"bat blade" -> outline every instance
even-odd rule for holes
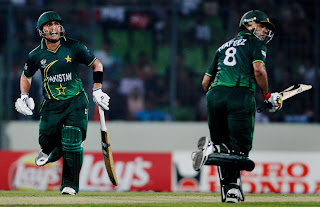
[[[109,135],[107,130],[105,120],[103,108],[99,107],[100,122],[101,134],[101,141],[103,156],[107,173],[112,184],[116,186],[118,185],[118,182],[115,170],[113,157],[112,150],[110,144],[110,140]]]
[[[103,156],[105,164],[106,169],[109,176],[109,178],[112,184],[116,186],[118,185],[118,182],[117,177],[115,172],[113,156],[112,151],[110,144],[110,140],[107,131],[101,131],[101,140]]]
[[[286,89],[281,92],[280,91],[281,100],[283,101],[288,99],[298,94],[311,89],[312,87],[312,85],[298,84],[291,86],[290,87]],[[257,109],[257,112],[260,113],[266,109],[272,107],[271,103],[265,103]]]
[[[312,85],[299,84],[295,84],[297,85],[294,85],[288,88],[281,92],[280,93],[281,97],[282,95],[282,101],[283,101],[296,95],[303,92],[311,89],[312,87]]]

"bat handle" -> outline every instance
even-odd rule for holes
[[[102,131],[107,131],[105,118],[104,111],[102,108],[103,107],[97,107],[99,108],[100,122],[100,127]]]
[[[257,112],[260,113],[269,108],[272,108],[272,104],[269,102],[264,102],[264,104],[259,107],[258,106]]]

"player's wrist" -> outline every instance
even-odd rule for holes
[[[93,91],[97,91],[102,89],[102,87],[96,87],[98,88],[93,88]]]
[[[23,100],[29,98],[29,93],[21,93],[20,98]]]
[[[270,98],[271,94],[269,93],[265,93],[267,94],[263,94],[263,96],[264,100],[268,100]]]

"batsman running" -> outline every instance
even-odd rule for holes
[[[222,202],[229,202],[236,203],[240,201],[244,201],[244,196],[241,184],[241,176],[240,172],[245,169],[253,170],[255,164],[248,157],[252,146],[255,118],[256,104],[253,94],[256,89],[257,84],[260,88],[265,101],[271,104],[270,112],[274,112],[282,108],[282,103],[281,98],[279,93],[269,93],[267,73],[265,66],[267,50],[266,44],[273,38],[274,24],[270,22],[268,17],[264,12],[257,10],[251,10],[244,14],[241,19],[239,25],[240,31],[237,36],[220,46],[215,53],[213,61],[205,73],[202,83],[203,88],[206,92],[207,104],[208,124],[211,138],[211,142],[207,137],[201,137],[198,142],[198,150],[192,153],[193,168],[198,172],[204,164],[221,162],[218,164],[218,172],[220,180]],[[230,163],[230,159],[234,161]],[[220,156],[214,156],[216,154]]]
[[[96,104],[106,110],[109,110],[109,103],[110,97],[101,91],[103,76],[103,67],[100,61],[88,50],[86,46],[75,40],[65,37],[65,31],[62,25],[62,20],[58,13],[52,11],[48,11],[41,14],[37,22],[37,29],[42,39],[40,45],[30,52],[29,54],[22,73],[20,83],[21,96],[15,103],[15,107],[17,111],[24,115],[32,115],[35,105],[33,100],[29,95],[29,91],[33,76],[37,70],[41,70],[43,84],[42,87],[44,96],[40,110],[39,138],[39,142],[41,149],[35,161],[37,166],[43,166],[50,162],[54,162],[63,157],[63,167],[61,187],[62,194],[67,194],[74,195],[79,192],[79,176],[83,160],[83,153],[82,142],[86,139],[86,135],[88,122],[88,105],[89,101],[79,76],[78,64],[85,64],[93,69],[93,99]]]

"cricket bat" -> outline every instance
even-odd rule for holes
[[[110,141],[108,133],[106,126],[104,111],[100,106],[99,108],[100,122],[101,136],[101,140],[103,156],[105,164],[106,169],[110,180],[113,185],[117,186],[118,184],[118,182],[114,166],[114,162],[111,148],[110,143]]]
[[[281,92],[280,91],[281,100],[283,101],[292,97],[298,94],[311,89],[312,87],[312,85],[298,84],[294,84],[296,85],[290,86],[290,87],[286,89]],[[260,113],[266,109],[270,107],[267,103],[265,103],[257,109],[257,112]]]

